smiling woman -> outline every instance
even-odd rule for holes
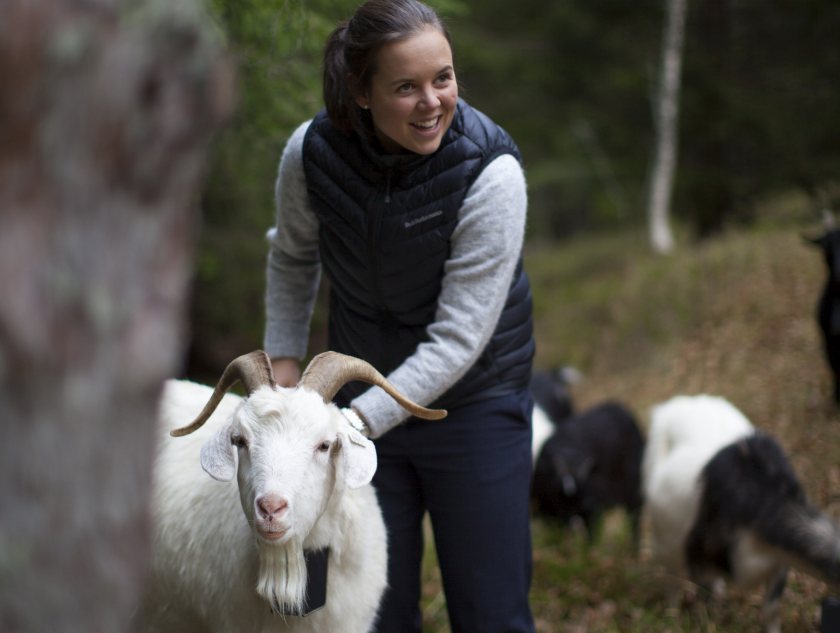
[[[464,632],[534,633],[528,598],[531,570],[529,496],[531,469],[531,398],[528,387],[534,350],[530,288],[521,257],[527,202],[525,181],[517,145],[500,126],[459,98],[450,36],[439,15],[418,0],[369,0],[329,36],[324,53],[324,110],[295,130],[282,155],[276,187],[277,223],[269,232],[265,342],[279,385],[291,386],[299,379],[299,361],[306,355],[309,323],[322,271],[330,281],[329,348],[367,360],[416,402],[451,410],[444,423],[410,418],[378,390],[348,383],[336,397],[358,427],[375,440],[379,464],[374,483],[388,530],[388,584],[376,631],[418,633],[423,516],[429,512],[452,630]]]
[[[457,106],[458,89],[453,67],[451,46],[445,36],[435,27],[427,27],[415,36],[384,45],[378,56],[379,63],[368,90],[355,98],[358,104],[371,112],[376,137],[386,151],[393,153],[412,151],[423,155],[432,153],[438,149],[444,134],[449,128]]]

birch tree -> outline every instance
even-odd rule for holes
[[[655,115],[656,142],[652,173],[650,180],[648,202],[649,235],[653,251],[664,254],[672,251],[674,243],[670,222],[670,206],[677,164],[679,99],[684,36],[687,11],[687,0],[666,0],[666,18],[662,44],[662,55],[658,91],[654,107]]]
[[[3,430],[0,458],[0,630],[13,632],[77,631],[110,633],[129,630],[128,619],[137,606],[146,569],[149,484],[156,403],[164,377],[177,370],[184,347],[185,302],[194,242],[197,197],[208,142],[232,105],[231,71],[212,26],[193,0],[3,0],[0,28],[0,417]]]

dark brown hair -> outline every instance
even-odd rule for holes
[[[431,8],[418,0],[369,0],[358,7],[350,19],[338,25],[328,38],[323,56],[323,96],[328,116],[333,126],[348,133],[355,129],[360,129],[365,113],[355,102],[355,98],[369,90],[371,78],[376,70],[376,56],[383,45],[404,39],[431,26],[439,30],[451,44],[449,32],[438,14]]]

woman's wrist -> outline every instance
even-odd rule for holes
[[[280,357],[271,359],[271,366],[275,381],[278,386],[285,387],[293,387],[297,385],[301,375],[299,360],[292,357]]]

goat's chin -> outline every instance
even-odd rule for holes
[[[282,547],[293,538],[286,529],[274,531],[265,531],[257,529],[256,533],[261,544],[271,547],[274,546]]]
[[[257,591],[271,606],[275,612],[295,613],[302,610],[307,583],[307,574],[302,541],[293,537],[282,544],[265,542],[258,539],[259,565]]]

